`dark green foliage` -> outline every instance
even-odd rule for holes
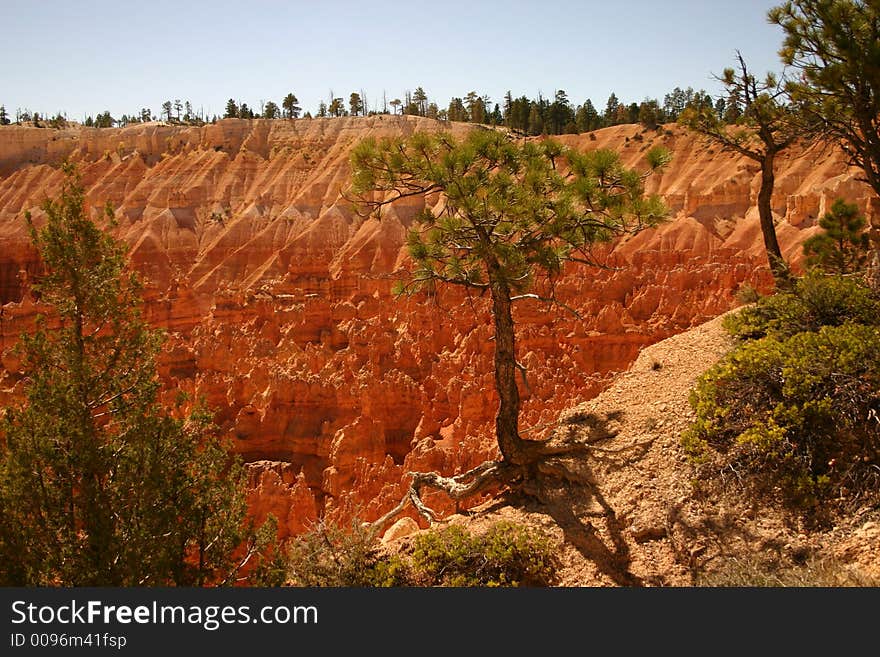
[[[298,118],[301,109],[299,105],[299,101],[293,93],[289,93],[282,101],[282,106],[284,113],[284,117],[289,118]]]
[[[580,132],[588,132],[602,127],[602,119],[589,98],[578,109],[576,113],[576,126]]]
[[[768,19],[785,30],[785,41],[779,52],[783,62],[793,71],[786,88],[803,116],[808,119],[816,133],[845,152],[850,162],[862,170],[864,178],[876,194],[880,194],[880,46],[880,4],[875,0],[791,0],[769,10]],[[875,291],[880,290],[880,244],[875,236],[870,246],[868,282]]]
[[[541,532],[507,521],[500,521],[481,534],[472,534],[458,524],[420,535],[416,540],[412,556],[413,572],[422,585],[463,587],[535,586],[550,586],[555,583],[558,564],[553,544],[547,536]]]
[[[661,111],[656,100],[647,100],[640,103],[638,118],[640,124],[645,127],[652,130],[658,127],[661,115]]]
[[[111,128],[116,122],[112,117],[109,112],[110,111],[106,111],[97,115],[94,121],[94,127],[101,128]]]
[[[761,298],[756,305],[745,308],[725,319],[725,328],[733,335],[742,339],[756,339],[769,335],[776,338],[786,338],[805,331],[816,331],[825,326],[838,326],[848,323],[872,325],[880,324],[880,302],[868,288],[855,279],[837,276],[824,276],[817,273],[811,273],[796,282],[792,290]]]
[[[755,496],[775,499],[792,508],[817,509],[820,503],[876,502],[880,493],[880,340],[878,302],[865,287],[850,278],[810,276],[800,281],[792,292],[766,298],[727,322],[729,330],[744,340],[726,358],[702,376],[690,397],[698,419],[682,438],[685,451],[700,465],[701,476],[740,483]]]
[[[356,116],[364,114],[364,104],[363,100],[360,95],[356,92],[352,92],[350,95],[349,105],[351,114],[352,116]]]
[[[344,105],[342,97],[336,97],[332,98],[331,102],[328,107],[328,115],[338,117],[347,115]]]
[[[0,427],[0,582],[5,585],[125,586],[138,585],[198,585],[228,582],[237,575],[239,561],[258,547],[245,525],[244,474],[213,434],[205,412],[169,414],[159,406],[155,361],[163,336],[149,328],[140,315],[139,283],[136,275],[127,271],[124,245],[103,232],[87,217],[83,189],[69,166],[60,199],[43,204],[48,221],[40,230],[27,217],[33,240],[46,271],[37,287],[43,302],[53,306],[52,320],[41,321],[35,334],[22,337],[20,346],[25,372],[24,401],[6,409]]]
[[[495,434],[503,457],[519,465],[531,457],[518,432],[519,398],[512,304],[533,288],[537,280],[552,281],[569,261],[596,265],[593,245],[661,222],[668,211],[658,196],[644,194],[644,174],[624,166],[616,152],[605,149],[582,153],[551,140],[518,143],[500,131],[480,129],[459,140],[446,133],[416,133],[406,139],[364,140],[351,151],[352,189],[362,206],[378,214],[385,205],[406,197],[427,197],[441,192],[445,201],[438,211],[426,202],[407,237],[407,246],[415,268],[403,290],[434,292],[438,283],[465,286],[490,293],[495,334],[495,380],[500,402]],[[645,154],[651,171],[666,165],[669,155],[665,149],[654,147]]]
[[[280,115],[280,111],[276,103],[272,101],[268,101],[265,105],[263,113],[263,118],[270,119],[277,119]]]
[[[525,290],[541,271],[557,273],[567,259],[590,259],[589,249],[595,241],[606,241],[627,231],[659,223],[667,212],[659,197],[644,195],[644,175],[622,165],[619,156],[608,149],[581,153],[552,142],[518,144],[496,131],[473,131],[461,142],[446,134],[416,134],[406,140],[363,141],[352,152],[353,190],[363,197],[375,190],[403,195],[426,194],[436,190],[446,194],[445,210],[435,215],[429,208],[423,211],[409,235],[409,252],[421,269],[414,274],[417,282],[440,281],[485,288],[490,277],[488,262],[503,267],[499,275],[516,290]],[[656,147],[647,154],[648,165],[654,170],[667,164],[668,152]]]
[[[785,41],[779,52],[782,60],[793,72],[788,83],[788,90],[804,114],[816,121],[816,125],[849,155],[853,164],[861,168],[869,185],[880,195],[880,47],[880,5],[874,0],[791,0],[771,9],[767,18],[785,31]]]
[[[865,217],[859,213],[858,205],[846,203],[843,199],[838,198],[834,202],[830,211],[820,219],[819,224],[824,232],[811,237],[804,242],[803,249],[807,257],[807,266],[835,274],[844,274],[853,273],[863,270],[867,262],[869,243]]]

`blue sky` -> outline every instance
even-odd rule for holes
[[[115,118],[148,107],[157,115],[164,100],[190,100],[196,109],[221,116],[228,97],[258,109],[262,100],[279,101],[292,90],[305,110],[313,111],[332,93],[347,100],[350,92],[363,90],[373,108],[385,92],[389,101],[420,85],[440,107],[473,89],[499,103],[506,91],[531,97],[564,89],[575,106],[589,97],[600,111],[612,90],[624,102],[662,96],[676,86],[719,91],[711,75],[732,64],[738,48],[756,73],[781,70],[777,53],[782,40],[781,29],[766,23],[766,10],[781,2],[757,0],[718,1],[668,0],[501,2],[350,0],[298,2],[252,0],[201,2],[150,0],[143,2],[3,0],[0,9],[0,101],[13,116],[17,107],[50,114],[64,110],[72,120],[108,109]]]

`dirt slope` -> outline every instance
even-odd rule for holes
[[[772,509],[748,507],[733,495],[719,499],[697,499],[690,482],[693,471],[679,445],[679,437],[694,416],[687,398],[698,376],[719,360],[732,346],[732,340],[722,327],[724,315],[643,349],[632,366],[598,396],[561,414],[556,431],[571,432],[583,439],[607,436],[594,443],[598,448],[583,470],[595,484],[566,492],[544,508],[517,500],[494,499],[464,515],[450,516],[445,522],[462,522],[476,530],[502,518],[515,520],[543,530],[559,540],[563,566],[560,586],[693,586],[698,574],[718,570],[735,559],[744,563],[756,561],[782,569],[807,562],[834,561],[851,573],[854,581],[869,581],[880,576],[880,512],[864,510],[826,531],[809,531]],[[405,546],[410,536],[389,541],[389,545]]]

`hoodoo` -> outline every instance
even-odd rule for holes
[[[492,334],[486,299],[448,290],[434,296],[394,297],[392,288],[406,262],[405,235],[419,207],[417,200],[390,208],[380,220],[360,218],[348,199],[350,150],[360,139],[444,129],[461,135],[470,126],[415,117],[387,116],[287,120],[222,120],[199,128],[143,123],[120,129],[1,127],[0,135],[0,351],[0,398],[5,404],[19,393],[19,364],[12,347],[42,309],[28,284],[40,273],[22,215],[29,209],[39,225],[41,200],[56,193],[63,178],[57,165],[64,159],[77,163],[96,216],[99,204],[112,203],[119,223],[115,233],[130,245],[132,263],[145,279],[145,317],[170,334],[160,369],[169,396],[184,392],[205,399],[251,470],[251,507],[259,517],[271,512],[280,519],[280,536],[298,533],[319,514],[375,518],[400,499],[406,471],[461,472],[494,455],[493,421],[497,403],[491,377]],[[558,314],[537,303],[517,307],[519,360],[527,369],[522,426],[536,435],[557,420],[560,412],[596,396],[613,374],[629,367],[644,347],[706,321],[737,305],[737,292],[746,285],[767,291],[771,285],[754,203],[759,181],[756,165],[672,124],[651,130],[630,123],[558,140],[577,149],[614,148],[627,166],[639,168],[649,147],[662,144],[673,153],[668,168],[648,180],[648,191],[660,193],[673,212],[670,221],[607,248],[607,269],[569,268],[558,283],[556,294],[581,315]],[[840,153],[828,148],[793,149],[780,158],[772,206],[783,254],[797,265],[803,240],[817,231],[817,221],[838,196],[857,204],[870,220],[880,220],[880,207]]]

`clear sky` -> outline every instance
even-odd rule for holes
[[[372,109],[386,92],[389,101],[421,86],[440,107],[472,90],[499,103],[506,91],[532,98],[563,88],[574,106],[590,98],[601,112],[611,91],[626,103],[662,97],[676,86],[719,92],[719,86],[711,77],[732,64],[738,48],[755,73],[781,70],[777,52],[782,40],[781,29],[766,22],[766,10],[782,1],[762,0],[602,0],[425,1],[421,0],[200,1],[0,0],[0,102],[13,117],[17,107],[52,115],[60,110],[76,121],[108,109],[115,118],[148,107],[157,115],[164,100],[186,99],[209,115],[222,115],[228,97],[259,110],[261,100],[279,103],[288,92],[296,94],[304,111],[312,111],[333,92],[347,102],[350,92],[363,90]]]

